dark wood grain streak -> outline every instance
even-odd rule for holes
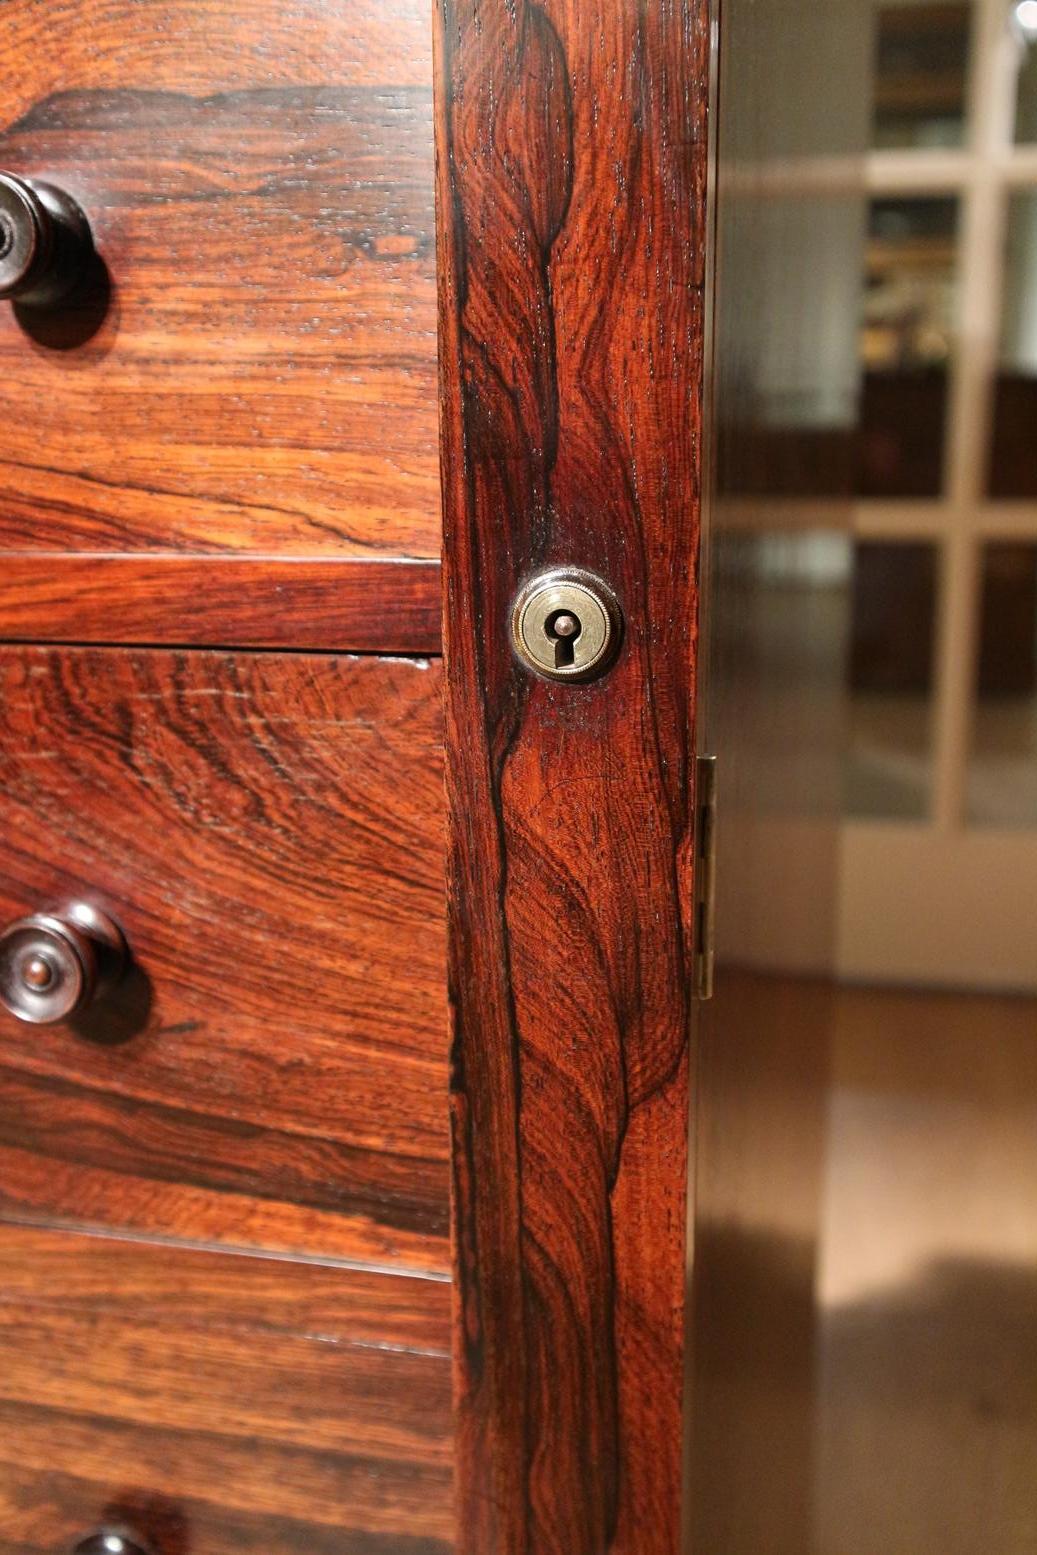
[[[302,1555],[444,1555],[453,1543],[448,1289],[441,1283],[0,1225],[0,1542],[6,1554],[52,1555],[107,1521],[131,1521],[165,1555]]]
[[[99,643],[147,643],[168,645],[338,651],[391,654],[438,654],[441,646],[440,562],[408,562],[359,559],[323,560],[197,556],[84,556],[17,551],[0,560],[0,640]]]
[[[421,1270],[447,1267],[448,1165],[441,689],[438,665],[416,660],[141,650],[0,648],[0,910],[3,920],[78,897],[94,902],[122,925],[136,962],[118,993],[74,1026],[37,1029],[0,1013],[0,1204],[9,1214],[182,1238],[358,1259]]]
[[[706,7],[697,0],[496,0],[440,0],[437,63],[446,615],[455,1223],[459,1538],[468,1555],[673,1555],[679,1540],[693,746],[706,140]],[[627,616],[623,653],[607,678],[585,686],[553,686],[527,677],[508,653],[507,606],[519,582],[538,565],[582,564],[612,582]]]
[[[161,0],[143,5],[125,0],[16,0],[0,8],[0,88],[5,106],[0,166],[65,186],[87,213],[111,284],[107,304],[101,283],[47,320],[0,308],[0,551],[244,553],[330,557],[353,554],[436,558],[440,543],[437,452],[431,28],[424,0],[300,0]]]

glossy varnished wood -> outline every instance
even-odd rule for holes
[[[311,649],[400,654],[438,653],[442,639],[439,561],[323,560],[197,556],[130,557],[94,556],[77,557],[18,552],[3,557],[0,569],[0,639],[98,643],[145,642],[153,644]]]
[[[109,282],[47,321],[0,307],[0,550],[45,550],[55,555],[173,551],[328,557],[352,553],[435,558],[440,541],[436,437],[431,28],[422,0],[298,0],[179,0],[143,5],[132,0],[15,0],[0,10],[0,80],[5,108],[0,167],[51,179],[76,197],[89,217]]]
[[[704,237],[706,10],[694,0],[487,4],[442,0],[437,63],[448,723],[454,1163],[457,1308],[459,1539],[469,1555],[669,1555],[679,1543],[693,744],[692,740]],[[554,686],[526,677],[508,653],[508,602],[535,567],[566,562],[594,569],[615,587],[627,620],[623,650],[612,672],[593,685]]]
[[[290,0],[282,5],[258,5],[255,0],[68,0],[4,0],[5,41],[18,67],[11,66],[7,102],[11,117],[22,115],[36,102],[62,90],[112,90],[147,79],[155,88],[204,96],[219,90],[239,90],[260,82],[271,87],[324,84],[331,60],[344,80],[375,88],[390,80],[409,87],[429,86],[431,44],[428,12],[411,0]],[[50,46],[60,26],[65,47]]]
[[[53,1555],[104,1523],[131,1523],[161,1555],[302,1555],[442,1555],[453,1544],[448,1290],[446,1283],[28,1229],[0,1225],[0,1545],[11,1555]]]
[[[447,1220],[446,1040],[441,717],[439,665],[417,660],[8,647],[0,651],[0,910],[6,919],[71,897],[92,901],[122,925],[136,962],[118,993],[73,1027],[35,1028],[0,1017],[0,1203],[7,1214],[250,1246],[354,1257],[417,1269],[445,1269]]]

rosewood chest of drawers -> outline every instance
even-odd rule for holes
[[[0,10],[0,287],[0,1070],[0,1555],[447,1555],[672,1555],[679,1541],[688,1028],[694,907],[693,705],[702,338],[706,24],[693,0],[517,0],[294,0],[9,0]],[[539,606],[516,628],[512,603],[525,585]],[[594,601],[609,641],[590,663]]]

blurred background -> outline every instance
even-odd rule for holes
[[[689,1548],[703,1555],[1031,1555],[1037,1548],[1037,0],[722,0],[718,16],[713,349],[701,750],[719,758],[717,996],[699,1013],[693,1215]]]

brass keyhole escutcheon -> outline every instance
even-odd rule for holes
[[[511,624],[512,643],[517,656],[526,666],[544,678],[556,680],[588,680],[604,672],[613,661],[621,639],[622,617],[618,603],[609,586],[596,576],[579,568],[555,568],[533,577],[521,589],[513,605]]]
[[[570,609],[557,612],[548,618],[545,624],[546,634],[554,646],[555,669],[563,669],[575,663],[576,645],[582,631],[582,622]]]

